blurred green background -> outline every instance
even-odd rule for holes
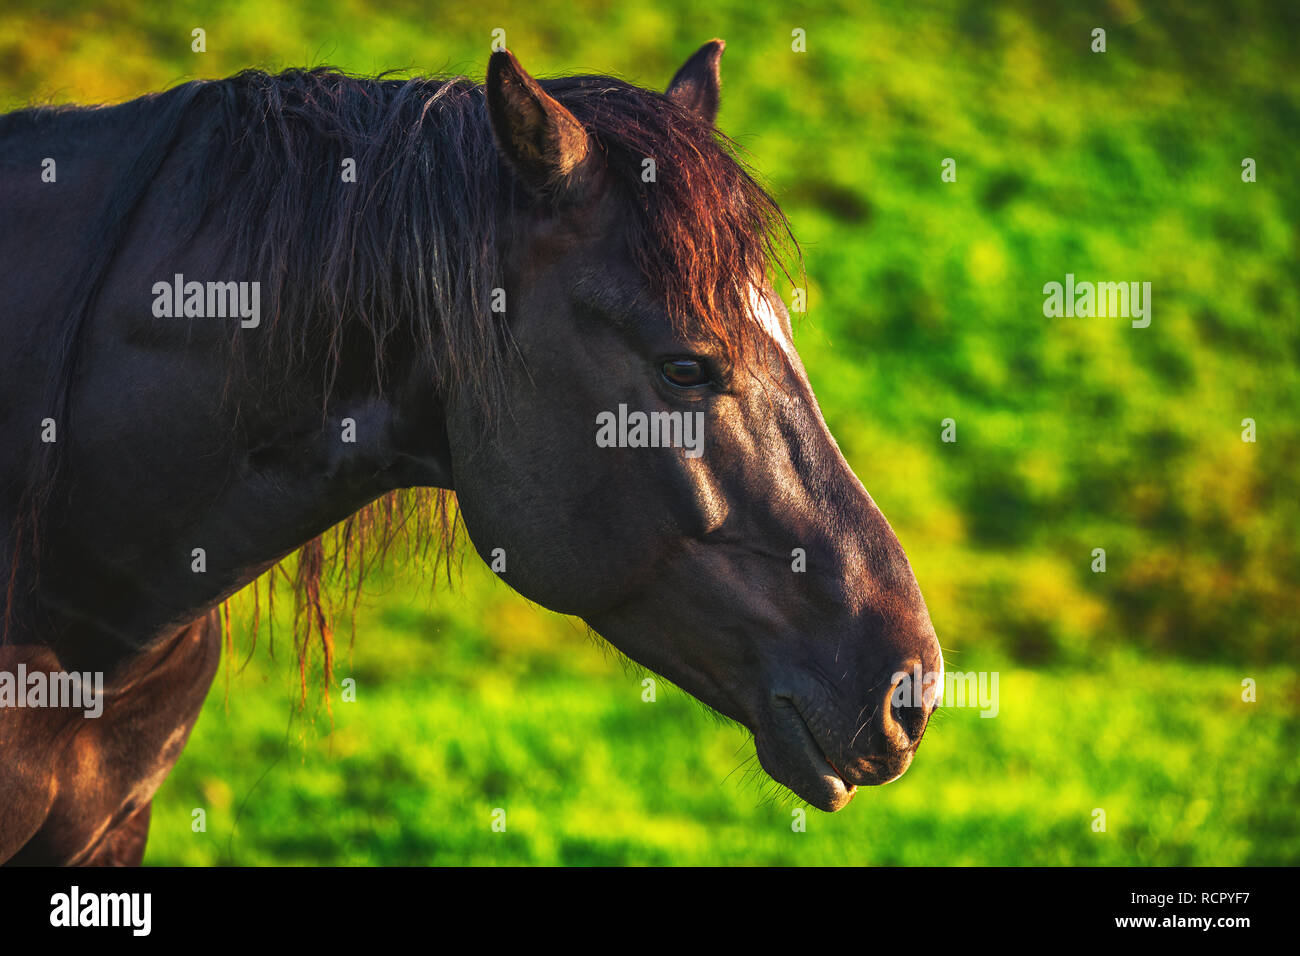
[[[811,305],[795,336],[833,433],[907,548],[952,669],[1001,673],[998,718],[950,707],[933,722],[913,767],[898,783],[862,792],[842,814],[809,813],[806,833],[792,831],[794,800],[754,773],[752,742],[661,681],[656,703],[643,703],[641,678],[573,622],[527,604],[470,557],[453,589],[414,564],[373,578],[335,676],[357,680],[357,702],[296,710],[297,673],[283,620],[274,651],[236,617],[235,646],[179,765],[155,799],[149,864],[444,863],[1278,864],[1300,862],[1297,643],[1300,574],[1298,240],[1300,189],[1294,169],[1300,120],[1295,7],[1279,3],[793,3],[583,2],[446,3],[247,0],[168,5],[7,0],[0,21],[0,108],[43,102],[114,102],[194,77],[326,63],[364,74],[392,68],[482,76],[495,27],[532,73],[609,72],[659,90],[701,41],[724,37],[722,128],[741,143],[788,213],[807,259]],[[1042,286],[1071,272],[1082,280],[1152,282],[1152,325],[1140,331],[1121,318],[1044,318]],[[190,52],[192,28],[207,30],[207,53]],[[1107,29],[1107,53],[1090,52],[1093,28]],[[956,419],[957,443],[939,441],[943,418]],[[957,160],[957,182],[940,182],[943,158]],[[1092,573],[1092,548],[1106,548],[1107,572]],[[207,832],[191,831],[192,808],[207,810]],[[1258,182],[1241,181],[1242,158],[1256,160]],[[1257,681],[1257,702],[1241,701],[1242,679]],[[1245,417],[1257,421],[1258,442],[1241,441]],[[806,30],[807,52],[791,52],[793,29]],[[506,832],[492,831],[493,808],[506,809]],[[1094,808],[1106,810],[1107,831],[1093,832]]]

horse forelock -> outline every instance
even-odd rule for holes
[[[766,334],[752,312],[752,288],[780,275],[789,280],[799,264],[798,248],[781,208],[740,159],[741,151],[734,141],[666,96],[606,76],[582,76],[543,81],[542,86],[581,121],[601,149],[607,169],[617,182],[626,205],[627,247],[678,331],[708,337],[734,358],[743,358]]]

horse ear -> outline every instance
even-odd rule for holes
[[[577,199],[586,192],[589,176],[588,156],[594,154],[586,130],[570,112],[542,89],[538,82],[524,70],[510,52],[503,49],[493,53],[488,64],[486,91],[490,122],[498,148],[529,190],[538,195],[558,201]]]
[[[711,126],[715,124],[720,100],[720,60],[726,44],[720,39],[713,39],[696,51],[676,73],[665,94],[675,102],[693,112]]]

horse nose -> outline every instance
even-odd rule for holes
[[[943,669],[941,656],[935,670],[924,670],[919,658],[908,658],[894,670],[885,672],[874,684],[861,709],[874,714],[865,724],[861,724],[847,751],[840,751],[843,761],[830,761],[846,782],[859,786],[885,784],[902,775],[909,766],[927,726],[928,719],[942,697]]]

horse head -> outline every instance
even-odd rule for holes
[[[483,558],[505,554],[504,579],[521,594],[551,609],[578,616],[630,658],[658,673],[754,733],[759,761],[770,776],[816,807],[833,812],[848,803],[857,786],[888,783],[908,769],[935,703],[934,684],[905,690],[914,673],[942,674],[942,653],[911,567],[890,524],[847,464],[826,424],[793,341],[789,315],[768,274],[785,219],[715,131],[722,43],[714,40],[691,57],[661,96],[603,76],[537,81],[505,50],[492,55],[484,95],[511,197],[503,291],[512,358],[504,372],[509,411],[490,424],[473,402],[449,395],[446,402],[452,481],[469,534]]]

